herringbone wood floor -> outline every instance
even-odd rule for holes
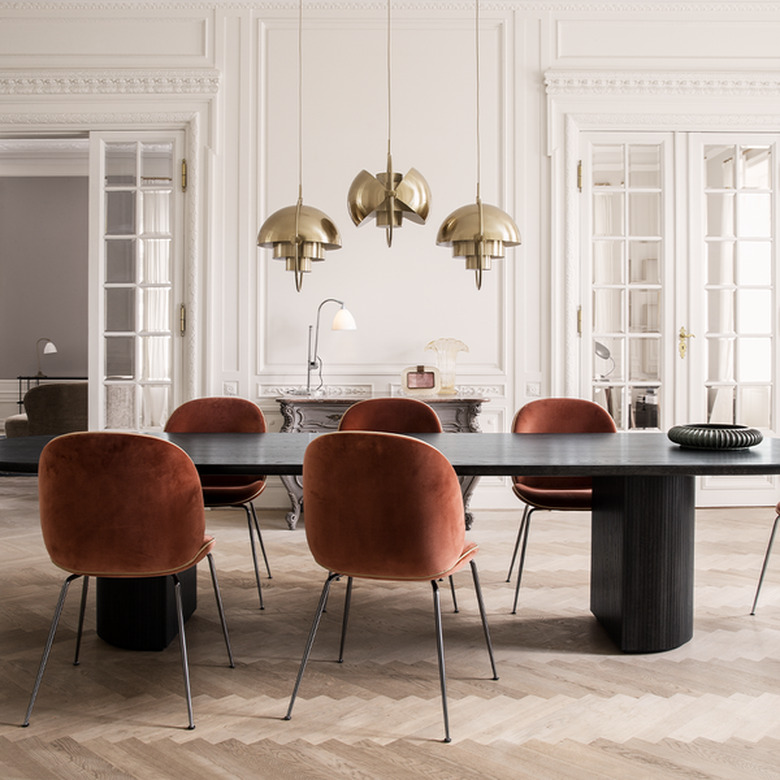
[[[291,722],[282,720],[324,574],[309,557],[303,530],[287,531],[281,511],[260,514],[275,578],[265,583],[266,611],[258,611],[242,511],[209,512],[208,528],[219,539],[215,554],[238,666],[228,669],[206,568],[199,575],[199,608],[187,626],[197,730],[187,731],[177,643],[161,653],[135,653],[110,647],[95,636],[93,603],[79,667],[71,665],[78,596],[71,593],[29,729],[19,728],[63,574],[48,561],[39,534],[35,477],[0,478],[0,679],[0,777],[13,778],[532,778],[780,778],[780,556],[767,581],[757,616],[747,614],[773,515],[771,509],[700,510],[697,527],[696,622],[694,640],[673,652],[635,656],[618,653],[588,612],[589,537],[587,515],[543,515],[534,524],[519,614],[509,615],[513,588],[504,579],[519,512],[478,512],[471,536],[482,545],[478,559],[501,680],[492,682],[468,572],[458,575],[461,614],[444,614],[453,744],[441,744],[442,728],[429,586],[356,583],[345,664],[336,665],[342,587],[336,586]]]

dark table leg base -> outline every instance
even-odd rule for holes
[[[693,635],[693,607],[695,478],[691,476],[594,477],[591,564],[591,610],[618,646],[625,652],[646,653],[673,649],[687,642]]]
[[[134,650],[164,650],[178,634],[178,630],[173,577],[162,577],[130,579],[121,578],[97,578],[97,634],[105,641],[117,647]],[[178,574],[181,583],[184,618],[188,619],[195,610],[197,603],[197,566]]]

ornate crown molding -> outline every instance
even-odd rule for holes
[[[729,73],[681,72],[549,71],[545,73],[545,86],[548,95],[591,95],[741,95],[745,96],[766,95],[780,95],[780,74],[760,72]]]
[[[0,71],[0,95],[22,95],[43,94],[47,95],[78,94],[217,94],[221,74],[215,70],[174,70],[162,71],[124,69],[120,70],[58,72],[52,71]]]

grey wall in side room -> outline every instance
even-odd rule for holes
[[[0,380],[37,373],[36,342],[39,337],[49,337],[56,345],[59,353],[44,356],[41,369],[48,375],[87,375],[88,357],[88,177],[59,177],[0,177]]]

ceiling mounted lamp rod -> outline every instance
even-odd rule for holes
[[[481,289],[483,271],[491,269],[492,259],[504,257],[504,248],[519,245],[521,241],[519,230],[511,216],[498,207],[483,203],[481,197],[481,148],[480,125],[480,91],[479,0],[475,0],[476,104],[476,133],[477,161],[476,202],[461,207],[452,212],[440,226],[437,237],[437,245],[453,247],[453,256],[464,256],[466,260],[466,269],[475,271],[477,289]]]
[[[257,239],[258,246],[273,249],[273,258],[286,260],[286,270],[295,272],[296,291],[302,290],[303,274],[312,271],[312,262],[325,260],[325,250],[333,250],[341,247],[341,238],[335,223],[321,210],[303,204],[302,173],[303,166],[302,135],[302,0],[299,0],[298,19],[298,198],[295,205],[282,208],[268,217],[261,227]]]
[[[412,167],[404,177],[393,170],[391,143],[392,109],[391,91],[391,0],[387,1],[387,56],[386,60],[387,82],[387,149],[386,170],[374,176],[363,169],[353,180],[348,193],[348,211],[353,222],[357,227],[375,216],[377,227],[385,229],[387,246],[391,248],[394,228],[401,227],[404,217],[418,224],[424,224],[429,211],[431,198],[429,186],[423,176]]]

